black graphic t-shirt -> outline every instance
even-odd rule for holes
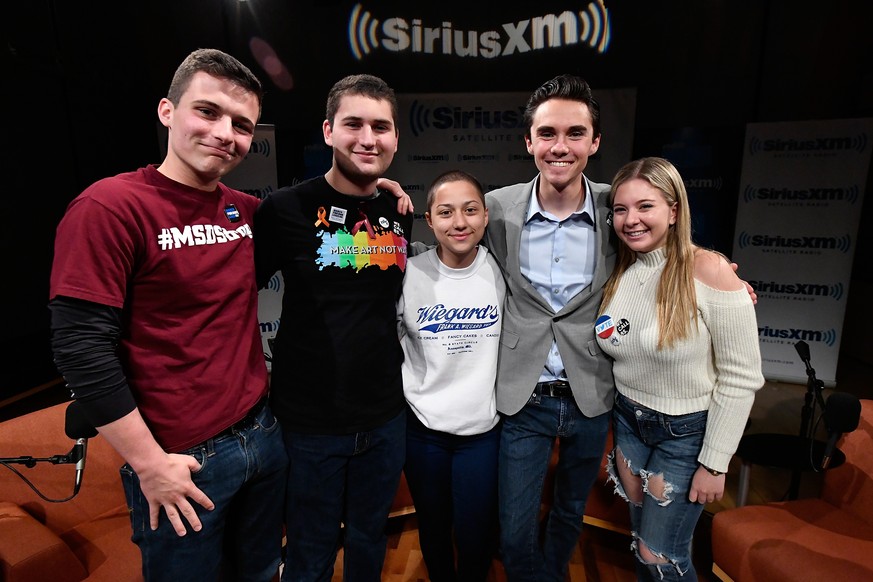
[[[284,285],[281,320],[273,348],[271,402],[275,412],[285,428],[301,432],[339,434],[369,430],[397,415],[404,405],[401,374],[403,356],[396,330],[396,305],[406,267],[407,237],[411,230],[412,215],[399,215],[396,210],[397,199],[384,193],[368,198],[344,195],[333,189],[322,176],[272,193],[261,204],[255,216],[255,253],[259,286],[263,286],[276,271],[283,273]]]

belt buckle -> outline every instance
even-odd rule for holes
[[[553,397],[564,396],[564,390],[570,386],[567,382],[560,380],[556,380],[548,384],[549,390],[549,395]]]

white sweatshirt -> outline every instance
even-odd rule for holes
[[[401,298],[398,303],[398,329],[405,358],[402,367],[404,391],[408,403],[418,418],[426,427],[443,432],[460,435],[482,434],[498,423],[495,394],[498,351],[505,293],[505,284],[498,266],[485,247],[480,245],[474,262],[468,267],[460,269],[450,268],[441,263],[434,249],[409,258]]]

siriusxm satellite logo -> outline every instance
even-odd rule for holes
[[[808,236],[792,237],[777,235],[757,234],[753,235],[743,231],[738,236],[739,248],[745,248],[750,246],[765,249],[823,250],[835,250],[845,253],[849,252],[851,245],[851,238],[847,235],[835,237],[822,237]]]
[[[866,149],[869,136],[865,133],[861,133],[853,136],[821,137],[806,139],[785,139],[779,138],[769,139],[751,138],[749,145],[749,154],[754,155],[761,153],[823,153],[839,151],[855,151],[862,154]]]
[[[253,141],[251,144],[247,157],[253,155],[261,155],[265,157],[270,157],[271,151],[270,143],[268,139],[263,139],[257,142]]]
[[[270,278],[265,288],[271,291],[278,293],[282,292],[282,279],[277,272]]]
[[[280,324],[280,318],[271,321],[259,322],[260,330],[262,334],[269,333],[274,333],[278,331]]]
[[[268,186],[260,189],[254,188],[241,188],[240,190],[256,197],[262,199],[266,198],[268,194],[272,192],[273,190],[272,186]]]
[[[780,202],[836,202],[845,201],[853,205],[857,203],[860,197],[861,190],[857,184],[844,188],[840,187],[824,188],[811,188],[801,189],[766,187],[757,188],[747,185],[743,192],[743,198],[745,202],[761,201]]]
[[[711,190],[720,191],[723,186],[723,179],[719,176],[712,178],[695,178],[685,179],[684,182],[687,190]]]
[[[446,130],[512,129],[524,131],[524,107],[520,106],[514,109],[498,110],[487,110],[480,106],[467,109],[461,107],[443,105],[430,107],[414,99],[410,107],[409,120],[413,134],[417,137],[427,129]]]
[[[759,329],[759,338],[764,339],[769,338],[782,339],[794,341],[821,342],[826,344],[831,347],[835,344],[838,335],[834,329],[824,330],[813,330],[794,328],[783,329],[766,326]]]
[[[383,20],[376,18],[359,3],[353,7],[348,24],[348,35],[351,52],[358,61],[380,48],[397,54],[403,52],[449,55],[474,58],[493,58],[547,49],[583,44],[601,54],[607,51],[610,40],[610,24],[608,11],[602,0],[591,1],[584,10],[576,11],[567,10],[557,15],[548,14],[510,23],[495,24],[492,30],[464,30],[445,18],[440,23],[426,23],[420,18],[389,17]]]
[[[778,294],[792,296],[825,297],[830,297],[836,300],[842,299],[844,293],[843,284],[839,283],[829,285],[825,284],[817,284],[797,282],[791,283],[784,283],[773,281],[762,281],[750,280],[749,283],[755,289],[756,293]]]

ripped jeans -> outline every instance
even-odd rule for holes
[[[636,558],[637,580],[696,582],[697,576],[692,562],[691,541],[697,523],[705,504],[689,502],[688,496],[693,476],[699,465],[697,459],[702,446],[707,420],[707,411],[674,416],[661,413],[636,403],[617,392],[613,414],[615,448],[609,456],[608,470],[611,478],[616,484],[616,493],[628,501],[634,540],[632,545]],[[616,473],[616,449],[620,452],[632,473],[642,478],[643,492],[641,504],[631,502]],[[640,540],[654,554],[667,560],[664,564],[651,563],[640,556]]]

